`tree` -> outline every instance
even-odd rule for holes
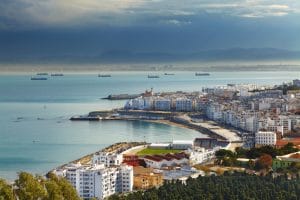
[[[64,199],[79,200],[80,200],[80,197],[78,195],[76,190],[66,179],[62,178],[59,177],[52,173],[48,173],[50,174],[47,174],[48,180],[52,182],[48,184],[48,187],[50,187],[52,192],[52,196],[58,196],[60,199],[61,195]]]
[[[24,172],[20,172],[16,181],[15,179],[15,184],[11,185],[7,184],[4,180],[0,179],[0,200],[17,200],[15,199],[22,200],[81,200],[77,193],[74,187],[65,179],[59,177],[52,173],[47,174],[47,179],[41,176],[34,176],[28,173]]]
[[[215,155],[217,159],[218,164],[222,164],[226,166],[231,166],[235,163],[236,159],[236,157],[235,153],[229,150],[221,149],[219,150],[215,153]]]
[[[293,162],[288,168],[289,171],[295,174],[300,174],[300,163],[299,162],[295,163],[297,162]]]
[[[241,147],[236,147],[235,151],[237,155],[237,157],[242,158],[246,158],[247,157],[246,153],[247,155],[248,150]]]
[[[75,189],[66,179],[62,178],[60,179],[59,180],[57,184],[59,185],[59,186],[62,192],[62,194],[65,199],[76,200],[80,200],[80,199],[78,195],[76,190]]]
[[[109,200],[151,200],[155,199],[174,200],[195,200],[193,199],[202,200],[224,199],[245,200],[263,199],[266,200],[282,199],[295,200],[300,196],[300,179],[296,178],[289,181],[285,176],[273,178],[270,176],[262,176],[262,177],[235,172],[229,173],[225,172],[223,176],[208,176],[202,177],[200,176],[196,179],[188,179],[185,184],[175,181],[167,183],[157,189],[153,188],[148,190],[135,192],[128,194],[114,195],[109,198]]]
[[[282,148],[278,150],[278,154],[281,155],[289,154],[290,153],[296,152],[299,150],[296,148],[294,148],[294,144],[292,143],[287,143],[287,144],[282,147]]]
[[[271,156],[268,154],[264,154],[261,156],[260,157],[257,163],[258,164],[258,168],[260,169],[264,169],[269,170],[272,166],[272,156]]]
[[[20,172],[18,178],[15,182],[16,187],[17,187],[16,191],[17,195],[20,200],[32,200],[43,199],[47,196],[47,192],[44,186],[40,182],[40,180],[39,180],[32,175],[28,173],[24,172]]]
[[[250,169],[254,169],[255,165],[255,161],[251,159],[248,161],[248,165]]]
[[[14,196],[12,186],[11,186],[4,181],[5,180],[0,179],[0,200],[15,200],[16,198]]]
[[[64,197],[62,193],[61,189],[57,183],[55,181],[51,180],[47,180],[45,184],[45,185],[47,192],[48,195],[47,196],[45,199],[46,200],[64,200]]]

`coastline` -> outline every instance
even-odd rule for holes
[[[208,137],[212,137],[210,136],[212,135],[208,134],[202,132],[198,129],[194,127],[189,126],[184,124],[177,123],[169,120],[138,120],[140,121],[144,121],[154,123],[164,124],[167,125],[174,126],[182,128],[185,128],[198,131],[200,133],[207,136]],[[235,151],[235,148],[238,147],[242,146],[242,142],[235,142],[229,141],[228,149],[232,151]]]
[[[110,120],[116,120],[135,121],[142,121],[152,123],[164,124],[170,126],[174,126],[178,127],[183,128],[194,130],[208,137],[214,137],[209,133],[200,131],[199,128],[187,125],[187,124],[177,122],[165,119],[154,120],[152,119],[129,119],[123,118],[125,119],[107,119]],[[92,153],[91,153],[75,160],[69,162],[60,166],[56,167],[56,169],[62,168],[63,167],[71,163],[74,163],[79,162],[83,164],[84,164],[88,163],[91,159],[92,155],[98,152],[103,150],[103,149]],[[230,140],[229,142],[229,149],[235,149],[235,147],[240,145],[240,143],[232,143]],[[115,145],[116,144],[111,144],[111,146]],[[105,148],[104,149],[105,149],[109,147],[109,146]],[[222,135],[221,137],[223,137]]]
[[[171,120],[165,119],[154,120],[152,119],[129,119],[123,118],[125,119],[108,119],[111,120],[116,120],[135,121],[142,121],[152,123],[164,124],[170,126],[174,126],[178,127],[183,128],[194,130],[208,137],[212,137],[213,138],[211,134],[207,132],[204,132],[204,133],[198,128],[194,126],[190,126],[184,123],[179,123],[177,120],[176,122]],[[92,153],[88,154],[77,159],[66,163],[56,167],[48,172],[47,173],[62,169],[66,166],[72,163],[76,163],[80,162],[82,164],[87,164],[91,162],[92,156],[98,152],[103,151],[104,151],[111,148],[116,145],[122,144],[126,144],[122,142],[119,143],[115,143],[108,146],[102,149]],[[230,150],[234,151],[236,147],[241,146],[242,144],[242,142],[237,142],[225,140],[223,140],[229,142],[228,146],[226,147]],[[134,144],[139,142],[132,142],[133,145]],[[219,128],[226,129],[222,127],[221,127]],[[144,143],[142,144],[146,144],[148,143]],[[218,134],[216,133],[215,133],[216,135]],[[130,144],[132,144],[131,143],[127,143]]]

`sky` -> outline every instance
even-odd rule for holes
[[[94,56],[108,52],[118,51],[131,52],[154,52],[183,54],[215,49],[246,48],[275,48],[296,51],[300,51],[300,0],[183,0],[44,0],[0,0],[0,59],[11,59],[23,57],[64,56],[68,55],[77,56]]]

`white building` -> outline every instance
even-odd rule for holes
[[[300,87],[300,80],[299,79],[295,79],[294,81],[293,79],[293,85],[299,87]]]
[[[269,102],[263,101],[264,102],[259,102],[258,106],[258,110],[262,111],[263,110],[267,110],[271,108],[271,104]]]
[[[206,114],[209,119],[215,120],[217,121],[222,119],[222,115],[223,105],[216,103],[212,103],[208,105],[206,109]]]
[[[261,127],[259,128],[264,128],[268,130],[270,130],[269,126],[270,127],[278,127],[282,126],[283,128],[283,130],[282,135],[283,135],[291,131],[292,127],[291,119],[287,116],[279,115],[278,117],[274,118],[267,118],[267,120],[265,126],[267,127]]]
[[[171,100],[169,99],[161,98],[157,98],[159,99],[154,100],[154,104],[155,110],[162,111],[170,111],[171,109]]]
[[[272,146],[276,144],[277,138],[276,134],[277,133],[273,132],[260,131],[255,134],[255,144],[258,146],[264,145],[268,145]]]
[[[189,155],[190,164],[193,165],[200,164],[210,160],[215,157],[215,152],[221,148],[217,147],[212,149],[207,149],[199,147],[198,148],[190,149],[189,149],[186,151]]]
[[[178,98],[177,100],[176,98],[175,107],[176,111],[185,111],[189,112],[194,110],[194,103],[192,99],[182,98]]]
[[[173,140],[172,145],[172,149],[179,149],[183,150],[191,148],[193,148],[193,140]]]
[[[79,164],[71,165],[66,168],[66,179],[71,183],[78,193],[80,197],[85,199],[96,198],[103,199],[113,194],[132,191],[133,185],[133,169],[131,166],[123,165],[116,167],[105,167],[104,164],[100,165],[88,166],[83,166]]]
[[[144,108],[144,99],[141,97],[137,97],[139,98],[132,99],[132,109],[139,110],[143,110]]]
[[[151,149],[170,149],[171,147],[171,143],[151,143],[148,147]]]
[[[152,110],[154,106],[154,102],[153,97],[144,97],[144,109],[147,110]]]
[[[123,156],[122,154],[114,153],[103,152],[99,152],[93,155],[92,163],[95,165],[103,164],[107,167],[120,165],[123,161]]]
[[[245,126],[244,130],[246,130],[253,133],[258,131],[259,128],[258,123],[258,117],[254,115],[252,116],[246,116],[245,119]]]

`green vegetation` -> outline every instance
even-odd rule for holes
[[[34,176],[30,174],[25,172],[20,172],[18,178],[13,185],[8,185],[5,181],[0,179],[0,200],[18,200],[16,199],[23,200],[80,200],[75,189],[73,187],[68,181],[63,178],[60,178],[53,174],[48,174],[48,179],[38,176]]]
[[[243,167],[247,167],[250,169],[263,170],[261,169],[269,170],[273,167],[273,169],[278,169],[277,165],[280,165],[282,163],[275,163],[276,165],[273,165],[273,158],[274,159],[278,156],[284,155],[298,151],[298,149],[293,147],[293,144],[289,143],[283,147],[279,149],[277,149],[271,146],[264,146],[257,148],[246,149],[242,148],[236,148],[236,152],[233,152],[229,150],[222,149],[216,152],[216,164],[227,166],[238,166],[242,163],[237,161],[237,158],[246,158],[250,159],[246,166],[244,164]],[[285,172],[296,174],[300,171],[298,165],[290,163],[292,167],[288,168],[287,167]],[[253,160],[256,159],[256,162]]]
[[[276,158],[276,156],[280,156],[295,152],[299,151],[298,150],[297,148],[294,148],[292,143],[289,143],[279,149],[274,148],[276,147],[268,146],[264,146],[257,148],[255,148],[255,147],[248,150],[249,149],[237,148],[236,151],[236,155],[237,157],[253,159],[257,158],[263,155],[264,154],[268,154],[273,157],[271,158]]]
[[[225,172],[223,176],[213,176],[199,177],[196,179],[188,179],[186,185],[178,182],[167,183],[159,188],[155,188],[144,191],[140,191],[126,195],[114,195],[109,198],[109,200],[157,200],[161,199],[166,200],[228,200],[253,200],[257,199],[272,200],[297,200],[300,196],[300,181],[299,177],[291,180],[284,176],[281,176],[273,179],[272,176],[260,176],[250,175],[243,173],[233,173],[233,174]]]
[[[160,154],[175,153],[182,152],[182,150],[168,149],[153,149],[148,148],[144,149],[138,152],[137,155],[141,156],[148,155]]]
[[[15,199],[14,196],[12,188],[8,183],[1,179],[0,180],[0,200],[13,200]]]

